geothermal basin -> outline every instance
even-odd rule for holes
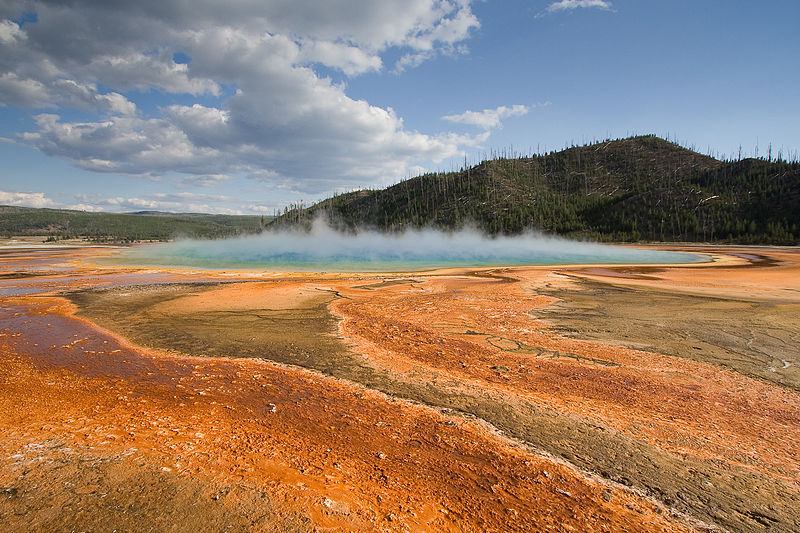
[[[316,223],[311,231],[278,231],[237,238],[211,241],[186,239],[164,244],[138,246],[124,251],[112,260],[117,263],[157,266],[179,266],[209,268],[229,268],[316,272],[391,272],[442,268],[483,266],[593,264],[653,264],[702,262],[709,259],[699,254],[663,250],[616,246],[567,240],[539,234],[490,237],[475,231],[464,230],[448,233],[432,230],[411,231],[395,234],[362,231],[356,234],[343,234]]]
[[[297,531],[798,531],[800,511],[800,253],[793,247],[614,247],[631,255],[600,261],[598,249],[563,264],[535,265],[529,248],[504,249],[485,260],[517,264],[405,271],[389,256],[392,273],[331,268],[303,272],[266,268],[259,258],[227,262],[234,250],[208,248],[198,260],[215,268],[202,269],[185,258],[200,253],[201,243],[172,243],[162,247],[0,249],[0,521],[8,531],[54,530]],[[463,237],[472,249],[490,250],[499,244]],[[265,248],[245,239],[235,245],[291,253],[274,242]],[[342,250],[326,236],[316,246]],[[292,266],[298,258],[281,258],[276,266]],[[428,248],[439,253],[441,239]]]

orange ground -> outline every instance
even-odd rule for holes
[[[20,484],[20,471],[36,464],[36,446],[53,439],[78,454],[89,452],[123,457],[133,466],[150,465],[218,488],[238,482],[265,492],[274,504],[278,522],[251,525],[253,530],[281,529],[280,517],[305,516],[314,530],[439,531],[684,531],[700,524],[630,490],[596,477],[502,435],[480,420],[387,396],[357,384],[300,368],[253,360],[190,357],[144,349],[75,316],[75,307],[55,294],[61,290],[111,284],[149,283],[207,279],[264,279],[262,274],[211,273],[100,267],[84,261],[99,252],[86,249],[0,255],[1,272],[36,272],[45,275],[0,281],[0,430],[0,488]],[[536,293],[537,287],[572,283],[564,274],[604,279],[632,286],[660,286],[678,290],[799,299],[800,257],[793,251],[763,251],[783,263],[771,270],[735,267],[748,260],[727,254],[728,267],[663,267],[647,279],[614,276],[616,271],[573,268],[517,268],[478,272],[414,273],[412,282],[363,288],[397,276],[301,275],[269,276],[270,282],[226,286],[166,304],[175,312],[199,308],[264,305],[291,307],[311,291],[332,289],[342,296],[329,307],[340,320],[340,336],[377,368],[443,390],[478,392],[515,404],[527,402],[570,416],[576,416],[675,455],[693,456],[783,480],[797,489],[800,478],[800,393],[691,360],[557,336],[528,313],[553,301]],[[12,524],[77,526],[64,511],[59,519],[33,511]],[[548,351],[553,357],[533,357],[526,346]]]
[[[502,273],[522,280],[499,291],[493,279],[436,278],[417,291],[405,286],[388,287],[367,298],[359,298],[352,292],[342,292],[354,299],[337,301],[332,309],[345,318],[341,327],[344,336],[355,340],[360,351],[379,363],[399,372],[430,370],[439,380],[464,379],[464,386],[488,388],[514,399],[523,398],[559,411],[593,418],[676,453],[689,453],[737,463],[800,479],[800,394],[696,362],[585,341],[553,337],[543,324],[532,321],[527,311],[546,305],[549,301],[525,291],[526,282],[532,285],[546,275],[542,270],[508,269]],[[562,358],[533,360],[527,353],[517,354],[498,348],[503,342],[524,344],[619,364],[613,367]],[[785,279],[800,280],[800,271],[795,267]],[[474,335],[457,335],[467,330],[480,330],[477,343]],[[511,372],[498,372],[492,368],[501,364]],[[680,275],[668,281],[680,283]]]

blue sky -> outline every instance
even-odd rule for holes
[[[755,2],[656,0],[471,1],[467,0],[329,0],[243,0],[236,2],[157,0],[117,3],[0,0],[0,204],[116,211],[157,210],[268,214],[300,199],[310,203],[337,191],[384,186],[426,170],[450,170],[504,148],[527,153],[635,134],[654,133],[718,156],[766,154],[768,149],[796,158],[800,145],[799,2],[792,0]]]

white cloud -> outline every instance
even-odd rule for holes
[[[149,210],[181,212],[198,212],[228,214],[242,214],[246,212],[271,212],[273,208],[254,209],[249,205],[238,208],[232,208],[227,205],[233,200],[230,196],[222,195],[201,194],[190,192],[164,193],[156,193],[133,197],[92,195],[80,194],[75,196],[75,203],[60,204],[54,201],[41,192],[12,192],[0,190],[0,205],[22,206],[27,207],[69,209],[96,212],[127,212]]]
[[[26,35],[17,24],[10,20],[0,20],[0,43],[7,44],[11,44],[25,39]]]
[[[404,55],[395,63],[394,70],[395,73],[401,73],[406,70],[415,68],[431,58],[434,54],[429,51],[425,51],[421,52],[408,53]]]
[[[472,30],[480,26],[476,17],[468,10],[463,9],[456,12],[450,17],[444,18],[427,32],[413,37],[407,42],[413,51],[405,54],[396,62],[393,71],[398,74],[410,68],[414,68],[434,57],[440,52],[448,55],[463,54],[467,52],[466,46],[456,44],[463,40]]]
[[[223,206],[232,199],[228,196],[199,194],[190,192],[180,192],[176,193],[156,193],[133,197],[89,195],[80,195],[76,196],[77,203],[66,208],[93,211],[126,212],[147,211],[196,212],[230,214],[241,214],[241,210]]]
[[[303,63],[319,63],[342,70],[345,74],[350,76],[364,73],[370,71],[379,71],[383,65],[380,56],[369,53],[357,47],[343,43],[324,41],[309,41],[301,45],[298,59]]]
[[[604,10],[612,10],[612,2],[605,0],[559,0],[561,1],[554,2],[547,6],[544,12],[551,13],[561,11],[572,10],[580,8],[596,8]]]
[[[105,210],[101,207],[89,204],[81,203],[71,204],[64,206],[65,209],[82,211],[93,212],[102,212]]]
[[[457,123],[479,126],[487,130],[494,129],[500,127],[502,119],[514,116],[521,116],[526,114],[531,110],[529,106],[516,104],[511,106],[500,106],[494,109],[488,109],[478,112],[469,110],[457,115],[448,115],[441,118],[444,120]]]
[[[262,170],[257,170],[247,175],[247,178],[258,181],[262,181],[266,182],[273,181],[281,177],[276,172],[271,170],[261,169]]]
[[[44,193],[40,192],[12,192],[0,190],[0,205],[22,206],[39,208],[54,207],[55,203],[50,199],[46,197]]]
[[[186,173],[189,182],[206,186],[228,174],[243,172],[256,174],[261,181],[281,182],[288,179],[298,181],[297,188],[308,192],[328,190],[334,186],[359,186],[380,179],[391,181],[404,174],[407,166],[417,158],[437,161],[458,154],[461,146],[470,146],[485,141],[485,136],[449,135],[431,136],[403,131],[401,120],[391,111],[371,106],[365,102],[339,98],[336,90],[330,86],[330,100],[321,95],[298,109],[283,109],[266,122],[287,121],[297,133],[293,135],[276,135],[259,120],[257,102],[243,97],[233,103],[241,107],[235,120],[222,110],[200,106],[174,106],[166,110],[164,119],[146,119],[118,116],[103,121],[78,123],[62,122],[57,114],[42,114],[35,117],[39,131],[22,134],[22,141],[49,155],[69,158],[80,167],[101,172],[113,172],[152,177],[172,172]],[[329,115],[337,120],[325,124],[320,115]],[[254,116],[255,121],[247,121],[248,114]],[[324,88],[317,88],[316,92],[324,93]],[[319,131],[323,124],[328,130]]]
[[[426,31],[424,31],[410,37],[408,44],[413,48],[419,50],[433,50],[438,42],[447,45],[452,45],[462,40],[474,28],[479,27],[479,22],[469,9],[459,9],[448,15],[443,17],[435,23]]]
[[[0,75],[0,105],[13,105],[36,108],[49,107],[54,106],[51,93],[44,84],[36,80],[21,78],[11,71]]]
[[[139,52],[131,52],[124,55],[111,56],[103,55],[92,58],[90,62],[82,68],[88,76],[97,79],[112,80],[114,86],[122,90],[128,90],[135,89],[145,91],[155,87],[172,93],[185,93],[193,95],[198,95],[206,93],[216,95],[220,94],[220,87],[215,81],[205,78],[190,78],[188,65],[175,63],[171,57],[149,55]]]
[[[100,110],[105,110],[115,113],[126,115],[136,114],[136,105],[117,92],[100,94],[94,84],[85,84],[70,80],[63,79],[54,82],[53,93],[49,98],[53,101],[79,109]]]
[[[84,84],[68,79],[61,79],[53,81],[47,85],[37,80],[28,78],[21,78],[11,71],[0,75],[0,105],[13,105],[36,108],[51,108],[60,105],[87,110],[101,110],[118,114],[134,114],[136,110],[136,105],[118,92],[99,93],[94,84]]]
[[[161,175],[171,171],[195,174],[206,174],[215,167],[220,168],[225,165],[225,157],[217,149],[194,146],[183,131],[163,119],[143,119],[135,117],[113,117],[101,122],[72,123],[60,121],[60,116],[53,114],[41,114],[34,117],[40,130],[30,133],[24,133],[21,137],[23,141],[49,155],[69,158],[79,167],[102,172],[115,172],[138,175]]]
[[[20,141],[85,169],[156,177],[175,172],[187,175],[185,182],[205,186],[233,174],[253,175],[272,183],[297,182],[292,189],[315,192],[395,181],[420,161],[440,161],[485,140],[486,136],[431,135],[407,130],[395,112],[347,96],[345,84],[335,83],[313,70],[321,65],[350,77],[383,69],[382,55],[389,50],[403,57],[395,67],[408,68],[441,54],[463,53],[463,42],[479,24],[467,0],[339,0],[331,3],[312,0],[246,0],[222,4],[215,0],[145,0],[136,3],[77,0],[67,3],[48,0],[7,0],[0,11],[9,19],[0,21],[0,103],[54,111],[36,116],[37,129],[21,134]],[[154,109],[140,101],[138,92],[179,95],[182,103]],[[74,108],[97,113],[96,118],[68,122],[61,108]],[[38,20],[20,26],[11,20],[24,11],[35,12]],[[179,53],[189,58],[188,64],[172,60]]]
[[[217,185],[222,182],[231,179],[231,176],[224,174],[208,174],[204,175],[189,175],[183,178],[182,183],[192,185],[203,187],[208,187]]]

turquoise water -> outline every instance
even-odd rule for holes
[[[380,272],[418,270],[452,267],[521,265],[693,263],[708,260],[703,255],[586,243],[536,235],[491,238],[469,231],[446,233],[434,231],[410,231],[396,236],[372,232],[361,232],[356,236],[340,234],[329,229],[315,228],[311,233],[277,232],[223,240],[184,240],[161,244],[140,246],[126,250],[113,260],[117,263],[157,266],[176,266],[215,269],[250,269],[284,271],[354,272],[363,271]]]

